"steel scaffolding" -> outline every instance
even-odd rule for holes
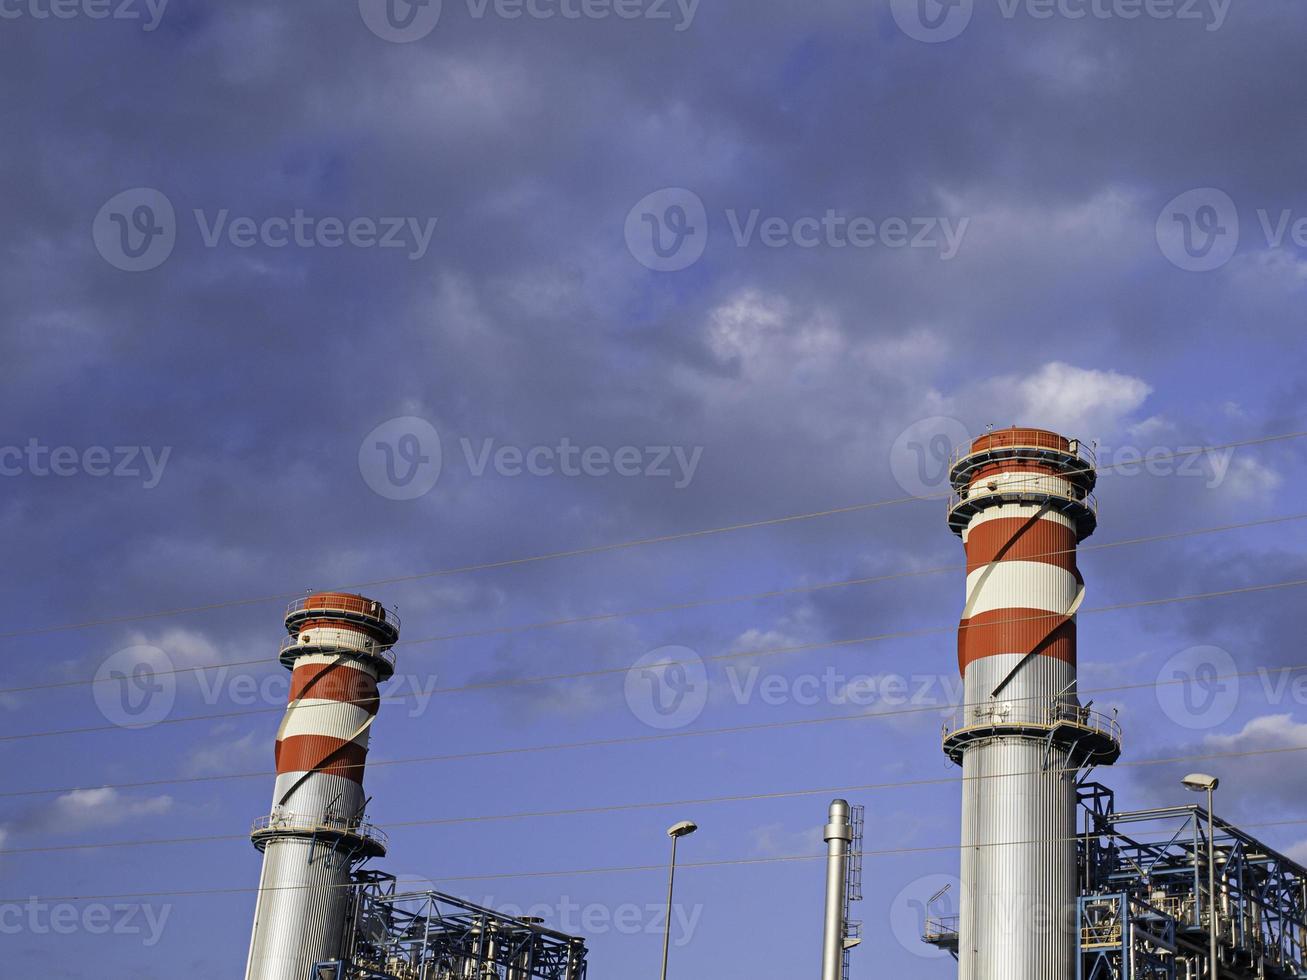
[[[1307,869],[1217,816],[1215,848],[1208,847],[1206,808],[1197,805],[1117,812],[1114,791],[1100,783],[1084,782],[1078,788],[1081,826],[1076,847],[1080,895],[1077,905],[1077,980],[1197,980],[1209,977],[1209,929],[1217,928],[1221,980],[1307,980]],[[954,953],[957,948],[957,918],[931,917],[922,941]],[[1214,901],[1207,884],[1208,853],[1216,854],[1217,887]]]
[[[584,940],[548,929],[537,919],[516,918],[437,892],[397,893],[396,878],[375,871],[358,874],[349,925],[349,957],[343,961],[318,964],[316,980],[586,980],[587,952]]]

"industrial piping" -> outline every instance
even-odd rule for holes
[[[379,707],[378,684],[394,676],[393,644],[399,639],[400,623],[394,612],[361,595],[322,592],[291,604],[284,621],[289,635],[281,647],[279,661],[292,672],[288,706],[276,738],[276,778],[272,811],[255,823],[251,838],[264,859],[246,973],[247,980],[308,980],[316,964],[342,958],[353,873],[362,861],[386,854],[385,836],[366,822],[363,777],[370,729]]]
[[[1091,451],[1074,441],[1045,430],[1017,427],[984,435],[962,450],[950,468],[949,527],[963,539],[967,560],[967,592],[958,635],[958,659],[965,686],[962,715],[945,729],[944,750],[963,770],[961,900],[958,951],[960,980],[1064,980],[1075,975],[1076,847],[1074,842],[1077,770],[1084,765],[1111,764],[1121,753],[1118,726],[1081,705],[1077,696],[1076,615],[1085,591],[1076,561],[1076,545],[1094,532],[1098,518],[1092,492],[1097,478]]]
[[[842,980],[847,925],[846,920],[846,896],[851,842],[854,836],[850,816],[850,807],[847,801],[838,799],[831,803],[824,838],[828,846],[825,917],[822,956],[822,980]]]

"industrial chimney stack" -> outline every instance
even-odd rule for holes
[[[958,633],[959,666],[965,683],[962,716],[945,730],[944,751],[964,769],[959,953],[959,980],[1063,980],[1076,975],[1075,909],[1077,897],[1075,829],[1077,773],[1082,766],[1113,763],[1121,752],[1117,724],[1081,706],[1076,690],[1076,614],[1084,592],[1076,561],[1076,546],[1096,529],[1095,464],[1087,447],[1049,431],[1016,427],[983,435],[961,451],[952,464],[948,523],[964,542],[967,561],[966,601]]]
[[[364,820],[363,776],[370,728],[379,707],[378,684],[394,675],[394,659],[390,648],[399,638],[399,617],[379,603],[354,594],[320,593],[291,604],[284,621],[289,637],[282,645],[279,661],[292,672],[289,703],[276,739],[276,781],[271,813],[256,822],[251,839],[264,856],[246,976],[247,980],[307,980],[316,964],[341,958],[353,872],[364,859],[385,855],[385,837]]]

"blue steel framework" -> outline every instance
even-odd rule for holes
[[[1273,980],[1307,980],[1307,870],[1228,822],[1216,817],[1217,895],[1207,894],[1207,810],[1193,805],[1116,813],[1111,792],[1097,783],[1081,788],[1085,827],[1079,850],[1083,879],[1080,903],[1080,980],[1107,978],[1186,980],[1207,971],[1209,929],[1217,922],[1221,976]]]
[[[395,877],[378,872],[358,873],[348,928],[348,958],[317,965],[313,980],[485,980],[492,977],[507,980],[586,980],[587,952],[584,940],[548,929],[537,919],[516,918],[436,892],[398,893]]]
[[[1076,980],[1194,980],[1207,976],[1213,903],[1207,887],[1207,811],[1202,806],[1180,806],[1118,813],[1113,791],[1100,783],[1086,782],[1078,786],[1082,825],[1078,839],[1078,951]],[[1307,869],[1217,816],[1216,828],[1218,936],[1223,980],[1307,980]],[[956,954],[956,919],[931,918],[922,940]]]

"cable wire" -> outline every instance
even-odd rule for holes
[[[1078,773],[1085,767],[1077,766],[978,775],[825,787],[777,792],[637,803],[445,818],[428,818],[404,821],[385,821],[387,831],[425,827],[446,826],[517,820],[590,815],[743,802],[769,801],[827,795],[833,793],[868,792],[1015,778],[1043,773],[1061,775]],[[156,838],[0,849],[0,856],[27,854],[235,841],[248,839],[248,834],[234,835],[228,834],[172,838]],[[1114,764],[1113,768],[1167,765],[1179,762],[1209,761],[1295,753],[1307,751],[1307,744],[1274,748],[1163,757]]]
[[[828,517],[867,511],[910,502],[950,499],[951,493],[898,497],[770,518],[573,549],[467,565],[344,585],[327,591],[354,591],[381,586],[627,550],[653,545],[707,537]],[[0,633],[0,639],[14,639],[49,633],[83,629],[298,598],[302,593],[280,593],[73,623],[58,624]],[[1307,437],[1307,430],[1176,451],[1100,467],[1092,465],[1063,471],[1061,477],[1093,472],[1104,473],[1125,467],[1206,454],[1222,450],[1264,445]],[[1012,481],[1008,487],[1018,486],[1022,481]],[[1037,476],[1030,481],[1046,479]]]
[[[404,702],[413,697],[508,688],[628,673],[630,667],[612,667],[570,673],[506,679],[371,698],[296,706],[296,711],[307,711],[316,708],[335,708],[342,704],[366,705]],[[894,639],[912,638],[961,631],[971,627],[966,624],[944,627],[926,627],[833,641],[824,641],[769,649],[738,652],[700,658],[696,661],[670,660],[659,662],[658,667],[777,656],[822,649],[846,647]],[[1178,596],[1134,601],[1081,609],[1077,615],[1151,607],[1307,586],[1307,578],[1289,581]],[[62,736],[150,730],[109,724],[108,725],[0,735],[0,743]],[[163,719],[151,727],[217,720],[271,713],[285,713],[286,705],[241,711],[206,714]],[[1047,612],[1031,616],[995,621],[975,628],[1063,618],[1055,613]]]
[[[240,887],[84,895],[0,897],[0,904],[20,904],[204,896],[335,888],[354,888],[355,883],[340,885],[293,885],[266,887]],[[460,883],[510,879],[535,879],[625,873],[657,872],[666,873],[667,868],[665,864],[598,867],[545,871],[523,871],[439,877],[433,883]],[[677,870],[772,864],[827,860],[829,856],[823,853],[677,863]],[[1016,841],[973,843],[964,846],[969,850],[991,848],[1079,842],[1083,840],[1102,838],[1104,834],[1089,832],[1063,837],[1045,837]],[[963,850],[964,844],[930,845],[864,850],[859,853],[865,858],[931,853],[948,853]],[[1271,821],[1259,821],[1239,824],[1239,829],[1299,826],[1307,823],[1307,818]],[[1130,838],[1138,843],[1166,843],[1174,838],[1168,835],[1151,842]],[[1198,810],[1196,806],[1179,808]]]
[[[859,585],[868,585],[910,578],[964,571],[968,568],[964,562],[926,569],[910,569],[878,575],[788,587],[747,594],[691,600],[673,604],[606,613],[598,613],[410,639],[400,639],[391,648],[510,634],[557,627],[602,622],[742,602],[778,598]],[[1303,513],[1195,529],[1190,529],[1049,551],[1029,556],[1030,560],[1181,539],[1208,534],[1262,527],[1307,520],[1307,513]],[[277,661],[264,658],[204,664],[153,671],[153,677],[206,672],[244,666],[275,666]],[[0,688],[0,694],[15,694],[114,683],[111,677],[91,677],[18,687]]]

